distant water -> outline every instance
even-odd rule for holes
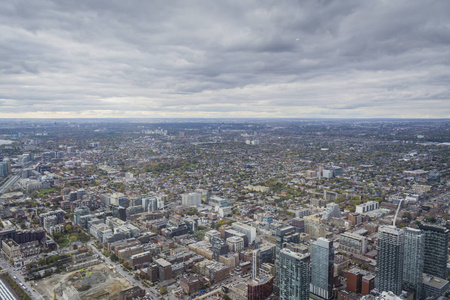
[[[0,138],[0,145],[6,145],[14,143],[12,142],[14,141],[6,140],[1,140]]]

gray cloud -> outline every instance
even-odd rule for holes
[[[0,117],[58,116],[115,117],[297,117],[449,117],[450,47],[450,3],[443,1],[227,1],[62,1],[40,0],[24,2],[17,0],[3,4],[0,13]]]

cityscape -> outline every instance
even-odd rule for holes
[[[383,0],[285,0],[281,1],[121,0],[10,0],[1,2],[0,21],[0,300],[450,300],[450,0]]]
[[[450,122],[446,120],[202,120],[173,120],[169,121],[81,119],[77,120],[0,120],[0,144],[1,299],[300,299],[443,299],[449,296],[449,216],[450,190],[449,186]]]

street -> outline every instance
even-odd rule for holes
[[[12,267],[9,264],[9,263],[2,258],[0,258],[0,265],[17,283],[21,284],[23,289],[28,293],[33,300],[44,300],[44,298],[38,293],[34,289],[29,282],[26,282],[20,272],[16,270]]]
[[[156,300],[161,299],[157,296],[158,292],[153,288],[152,287],[148,288],[144,287],[139,280],[137,280],[127,272],[123,270],[122,266],[118,265],[114,262],[113,262],[107,257],[103,255],[102,251],[99,251],[93,244],[93,242],[89,242],[88,245],[92,250],[95,254],[99,255],[104,261],[107,264],[113,265],[116,271],[134,285],[139,287],[145,290],[147,295],[151,299]]]
[[[19,178],[20,180],[20,176],[18,175],[14,175],[5,182],[0,188],[0,195],[1,195],[7,191],[12,185],[16,183]]]

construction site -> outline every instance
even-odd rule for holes
[[[130,283],[115,271],[101,264],[64,274],[55,274],[37,282],[36,290],[43,296],[45,300],[61,299],[68,300],[111,300],[119,298],[119,293],[123,290],[132,287]]]

